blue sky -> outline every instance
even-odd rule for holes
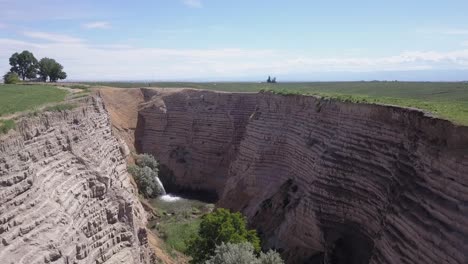
[[[224,0],[150,0],[118,1],[22,0],[0,0],[0,72],[5,72],[9,70],[8,59],[12,53],[26,49],[32,51],[38,58],[53,57],[63,64],[70,80],[261,80],[268,75],[276,75],[279,80],[357,80],[380,79],[421,80],[468,80],[468,1],[422,1],[418,0],[408,1],[363,1],[249,0],[228,1]]]

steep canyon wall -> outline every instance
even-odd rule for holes
[[[10,264],[59,263],[72,264],[129,263],[154,263],[154,257],[148,246],[145,227],[146,221],[146,214],[137,198],[136,190],[132,187],[127,173],[124,156],[128,151],[113,135],[109,117],[101,99],[97,97],[90,97],[82,100],[77,108],[63,112],[48,112],[40,114],[36,117],[23,118],[17,125],[17,129],[0,137],[0,263]]]
[[[396,107],[348,103],[321,99],[309,96],[284,96],[267,93],[255,94],[184,90],[142,89],[144,102],[139,106],[135,142],[138,151],[153,154],[174,174],[164,182],[178,187],[215,192],[219,198],[218,205],[243,212],[264,238],[266,247],[276,248],[292,263],[407,263],[466,263],[468,251],[468,129],[443,120],[429,117],[418,111]]]

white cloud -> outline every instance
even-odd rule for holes
[[[108,29],[112,26],[111,25],[109,22],[101,21],[94,21],[96,22],[92,22],[83,24],[83,28],[84,27],[88,29]]]
[[[183,3],[187,6],[193,8],[201,8],[203,5],[201,1],[202,0],[183,0]]]
[[[264,49],[177,49],[143,48],[127,45],[112,44],[108,45],[92,45],[85,41],[68,36],[45,33],[38,34],[29,32],[28,36],[43,40],[50,40],[46,43],[40,43],[14,39],[0,39],[0,61],[7,61],[9,56],[15,52],[26,49],[34,53],[37,58],[46,57],[53,57],[63,64],[70,79],[81,80],[138,80],[147,79],[158,80],[232,78],[240,78],[244,76],[262,76],[266,74],[284,75],[291,74],[302,74],[306,76],[311,73],[342,72],[406,71],[411,70],[444,69],[468,69],[468,49],[455,50],[447,52],[427,51],[407,51],[393,56],[367,57],[352,56],[348,57],[325,57],[305,56],[299,53],[287,53],[280,51]],[[0,63],[0,72],[7,71],[6,65]]]
[[[83,41],[84,40],[78,38],[66,35],[45,32],[31,31],[25,31],[27,32],[22,32],[23,35],[30,38],[36,39],[45,40],[58,43],[58,42],[65,43],[78,43]]]

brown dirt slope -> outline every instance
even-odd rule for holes
[[[104,101],[111,120],[113,130],[117,137],[124,141],[131,151],[135,152],[135,132],[137,125],[138,117],[138,113],[142,103],[144,103],[144,96],[140,89],[133,89],[113,88],[107,87],[98,89],[95,91]],[[148,229],[148,241],[159,261],[166,264],[187,263],[189,261],[182,261],[184,257],[181,256],[176,260],[165,251],[162,244],[165,243]],[[148,210],[148,204],[142,200],[143,207]],[[128,161],[132,162],[131,154],[128,157]],[[132,183],[136,186],[135,181],[131,179]]]
[[[126,142],[129,148],[133,151],[134,149],[134,133],[137,125],[139,106],[144,100],[143,95],[140,89],[131,89],[109,88],[98,89],[98,94],[102,97],[104,101],[112,122],[113,128],[118,137]]]

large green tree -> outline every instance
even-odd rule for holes
[[[63,66],[59,63],[53,59],[49,58],[42,58],[39,62],[39,71],[38,73],[42,81],[46,82],[49,79],[50,82],[55,82],[60,79],[65,79],[67,76],[65,72],[63,70]]]
[[[13,72],[17,73],[22,80],[36,78],[37,75],[38,61],[30,51],[24,50],[26,51],[24,51],[20,53],[15,53],[10,57],[9,62],[11,66],[12,66],[10,71]]]
[[[231,243],[236,244],[238,243],[249,242],[257,253],[260,251],[260,240],[255,230],[249,230],[247,227],[245,218],[239,213],[232,213],[226,209],[219,208],[213,212],[204,216],[203,216],[198,235],[189,240],[188,243],[187,253],[192,257],[191,263],[202,263],[204,262],[214,255],[216,247],[224,243]]]

